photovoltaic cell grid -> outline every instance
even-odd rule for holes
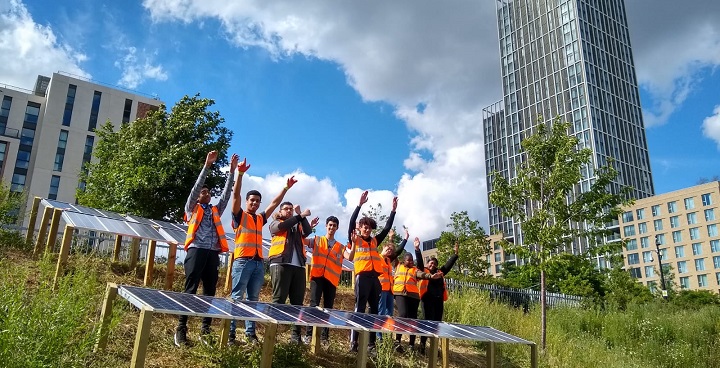
[[[58,208],[62,209],[66,211],[70,211],[99,217],[105,217],[123,221],[126,220],[124,216],[110,211],[106,211],[83,206],[74,204],[71,204],[54,200],[47,199],[43,199],[42,204],[47,207]]]
[[[148,306],[161,313],[188,315],[202,317],[227,318],[270,322],[272,323],[365,330],[372,332],[382,332],[408,334],[423,336],[504,343],[533,344],[528,341],[489,327],[475,326],[368,314],[330,309],[324,310],[320,308],[247,301],[239,301],[233,302],[227,299],[128,286],[119,286],[118,293],[139,308]]]
[[[113,233],[121,235],[136,237],[164,242],[167,240],[156,230],[148,225],[133,223],[106,217],[101,217],[69,211],[63,211],[62,216],[65,221],[75,227],[90,230]]]

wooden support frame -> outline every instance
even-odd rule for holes
[[[429,340],[430,341],[429,348],[429,353],[428,368],[435,368],[437,364],[437,359],[438,353],[437,355],[438,347],[438,338],[436,337],[430,337]]]
[[[234,253],[229,251],[228,256],[228,263],[226,272],[225,285],[225,289],[226,293],[230,293],[232,289],[232,265],[234,261]]]
[[[320,351],[320,339],[321,327],[313,326],[309,326],[306,328],[311,328],[313,329],[310,346],[310,350],[312,354],[318,354]]]
[[[165,282],[165,290],[171,290],[174,282],[174,275],[176,259],[177,249],[177,244],[169,243],[168,251],[167,266]]]
[[[351,273],[351,287],[354,291],[355,288],[356,274],[354,270]]]
[[[115,237],[113,252],[113,257],[112,261],[115,262],[119,262],[119,258],[122,244],[122,239],[123,239],[122,235],[117,234]]]
[[[442,363],[442,367],[445,368],[449,368],[449,355],[450,351],[449,346],[449,339],[447,338],[442,338],[441,341],[441,346],[442,358],[441,356]]]
[[[139,254],[140,238],[133,238],[131,242],[131,244],[129,254],[129,266],[132,272],[137,267],[138,257],[139,259]]]
[[[157,240],[148,240],[148,248],[145,271],[144,282],[144,286],[149,286],[152,284],[153,274],[155,262],[155,255]]]
[[[221,348],[227,346],[229,339],[230,326],[231,320],[229,319],[224,319],[222,323],[222,328],[220,334],[220,346]]]
[[[493,342],[487,342],[486,349],[486,367],[489,368],[495,368],[496,366],[496,344]]]
[[[538,356],[537,345],[533,343],[529,344],[530,348],[530,364],[531,368],[537,368],[538,366]]]
[[[265,333],[263,338],[262,353],[261,363],[260,368],[272,368],[273,353],[276,341],[276,337],[278,326],[279,325],[272,323],[265,325]]]
[[[53,208],[49,207],[45,207],[43,213],[38,231],[38,235],[35,246],[34,251],[34,255],[36,256],[40,254],[43,244],[44,244],[48,229],[48,225],[50,221],[51,215],[52,217]]]
[[[149,339],[151,323],[153,316],[153,310],[148,307],[143,307],[140,316],[132,356],[130,366],[132,368],[142,368],[144,367]]]
[[[109,325],[111,320],[113,304],[118,294],[118,286],[114,283],[107,283],[105,296],[103,301],[100,319],[100,326],[98,334],[98,339],[94,348],[94,352],[102,351],[107,347],[107,340],[109,333]]]
[[[56,207],[53,211],[52,219],[50,224],[50,228],[49,232],[47,236],[46,247],[46,253],[52,253],[57,239],[57,235],[59,227],[59,225],[63,210]]]
[[[357,356],[356,364],[356,368],[366,368],[368,361],[368,351],[369,337],[370,331],[359,331],[358,349]]]
[[[68,258],[74,230],[74,227],[70,225],[66,225],[65,228],[62,240],[62,243],[57,263],[55,275],[53,283],[53,290],[57,289],[58,282],[64,270],[64,268]]]
[[[26,242],[28,245],[32,243],[34,236],[36,221],[37,216],[41,199],[41,198],[36,196],[33,200],[30,213],[28,228],[26,234]],[[36,250],[33,254],[37,254]]]

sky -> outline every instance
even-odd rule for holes
[[[279,192],[290,174],[300,180],[285,197],[323,219],[332,214],[341,220],[340,238],[346,237],[346,224],[363,191],[370,191],[369,203],[389,211],[393,195],[399,197],[395,227],[407,226],[411,237],[434,238],[447,228],[452,212],[465,211],[487,229],[487,209],[481,109],[502,98],[495,2],[479,0],[318,1],[304,0],[128,0],[124,1],[84,0],[0,0],[0,83],[32,90],[38,74],[47,75],[60,71],[156,96],[170,106],[187,94],[210,98],[234,134],[230,151],[246,158],[251,167],[244,177],[243,190],[260,189],[266,203]],[[720,1],[696,0],[690,3],[668,0],[626,0],[626,5],[656,194],[664,193],[696,185],[699,179],[720,176],[720,17]]]

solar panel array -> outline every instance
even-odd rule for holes
[[[445,338],[503,343],[530,344],[533,343],[490,327],[474,326],[368,314],[355,312],[293,305],[245,301],[233,301],[223,298],[205,296],[122,285],[118,287],[118,293],[138,308],[148,307],[159,313],[228,319],[240,319],[272,323],[360,330],[372,332],[386,332]]]

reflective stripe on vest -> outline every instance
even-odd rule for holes
[[[240,224],[235,230],[235,244],[234,257],[235,259],[243,257],[253,257],[257,256],[261,258],[263,257],[262,248],[262,237],[263,217],[260,215],[251,215],[242,210],[241,215]],[[250,221],[250,216],[255,216],[255,222]]]
[[[356,274],[367,271],[374,271],[379,274],[383,272],[383,266],[384,261],[377,251],[377,240],[372,236],[370,243],[360,238],[360,244],[356,246],[354,258],[354,270]]]
[[[419,294],[417,283],[416,274],[418,270],[414,267],[410,268],[405,267],[403,264],[398,265],[394,279],[393,289],[393,293],[397,293],[401,294],[405,293],[409,294],[412,293]]]
[[[188,228],[184,248],[187,251],[191,243],[193,242],[200,223],[204,216],[204,210],[200,204],[196,204],[195,208],[194,208],[190,219],[188,222]],[[228,245],[227,241],[218,210],[215,206],[211,206],[212,216],[215,228],[218,236],[221,252],[228,252]]]
[[[428,290],[429,280],[424,280],[424,279],[418,281],[418,285],[420,298],[422,298],[427,291]],[[445,282],[445,278],[443,276],[443,289],[444,287],[443,296],[443,301],[447,301],[448,299],[448,294],[447,287]],[[430,270],[428,268],[424,268],[426,273],[430,273]]]
[[[379,278],[381,285],[382,291],[390,292],[392,288],[392,268],[391,264],[387,261],[383,259],[383,271],[380,275]]]
[[[311,277],[323,277],[329,281],[335,286],[338,286],[342,269],[342,259],[343,245],[337,240],[331,249],[328,249],[328,242],[326,237],[322,236],[320,237],[315,237],[315,243],[313,248],[312,259]]]
[[[271,242],[271,246],[269,252],[268,258],[270,259],[274,257],[282,255],[285,249],[288,231],[281,231],[273,235]],[[303,250],[299,252],[302,258],[306,259],[305,251],[303,245]],[[297,232],[302,232],[302,228],[301,224],[298,224]]]

